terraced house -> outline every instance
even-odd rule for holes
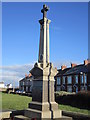
[[[63,91],[72,92],[85,91],[90,90],[89,87],[90,89],[90,70],[88,66],[90,66],[90,62],[87,60],[85,60],[84,63],[79,65],[75,64],[73,64],[72,62],[71,67],[68,68],[64,65],[60,67],[62,68],[58,70],[58,74],[55,77],[55,91]],[[33,83],[32,79],[33,81],[33,77],[30,73],[29,75],[25,76],[25,78],[23,78],[23,79],[19,81],[19,90],[22,90],[26,92],[32,92]]]
[[[32,92],[33,81],[32,83],[32,81],[33,77],[30,73],[29,75],[25,75],[25,77],[19,81],[19,89],[20,91],[24,91],[28,93],[31,92]]]
[[[60,91],[75,92],[82,91],[86,90],[85,91],[89,90],[90,85],[89,74],[88,67],[90,63],[89,64],[89,60],[85,60],[84,63],[79,65],[75,64],[71,64],[71,67],[68,68],[64,65],[60,67],[62,68],[58,70],[58,73],[55,77],[55,89],[56,91]]]

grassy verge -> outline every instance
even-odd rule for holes
[[[13,94],[8,94],[2,93],[2,109],[5,110],[11,110],[9,109],[15,110],[19,110],[28,108],[28,103],[30,103],[32,99],[31,97],[24,96]]]
[[[23,96],[14,94],[10,94],[2,93],[2,109],[5,110],[19,110],[28,108],[28,103],[30,103],[32,99],[31,97]],[[67,105],[63,105],[59,104],[59,108],[62,110],[76,112],[85,114],[89,114],[90,116],[90,111],[82,109],[76,108],[77,107],[72,107]]]
[[[70,105],[65,105],[59,104],[59,109],[63,110],[68,111],[74,112],[81,113],[85,114],[90,115],[90,110],[81,109],[74,107],[68,106]]]

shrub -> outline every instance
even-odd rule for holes
[[[90,92],[80,92],[76,94],[65,94],[61,95],[63,94],[57,94],[56,92],[56,97],[55,98],[57,103],[66,105],[70,105],[74,107],[83,108],[81,109],[86,109],[90,110],[90,102],[89,104],[90,98]]]

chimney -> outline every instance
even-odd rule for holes
[[[33,75],[31,73],[27,76],[31,77]]]
[[[29,75],[25,74],[25,78],[26,77]]]
[[[73,68],[74,67],[78,65],[74,63],[73,63],[71,63],[71,67]]]
[[[67,66],[66,65],[62,65],[61,68],[61,70],[63,70],[67,68]]]
[[[89,60],[84,60],[84,65],[87,65],[89,62]]]

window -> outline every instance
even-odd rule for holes
[[[87,75],[85,73],[85,85],[87,82]]]
[[[55,91],[60,91],[60,86],[57,86],[57,90]]]
[[[72,92],[72,86],[67,86],[67,92]]]
[[[78,75],[75,75],[75,83],[78,83]]]
[[[57,77],[57,85],[60,85],[60,77]]]
[[[81,86],[81,91],[85,90],[84,89],[84,86]]]
[[[65,91],[66,90],[64,85],[61,86],[62,91]]]
[[[32,86],[30,86],[30,92],[32,92]]]
[[[63,76],[62,83],[63,84],[65,84],[65,76]]]
[[[26,88],[26,92],[28,92],[28,85]]]
[[[76,93],[78,93],[78,87],[76,87]]]
[[[70,84],[72,83],[72,79],[71,76],[68,76],[67,79],[67,83]]]
[[[87,86],[85,86],[85,91],[87,91]]]
[[[23,84],[24,86],[24,82],[23,80]]]
[[[84,83],[83,79],[83,75],[81,75],[81,83]]]
[[[22,88],[24,92],[24,85]]]
[[[23,84],[23,82],[21,80],[20,83],[21,87]]]
[[[28,82],[27,80],[26,85],[29,85],[29,81]]]

